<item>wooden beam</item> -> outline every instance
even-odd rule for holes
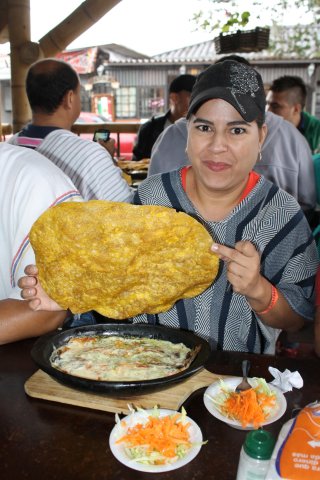
[[[68,45],[85,31],[93,25],[117,4],[122,0],[86,0],[71,14],[57,26],[40,39],[39,43],[42,51],[45,57],[52,57],[65,49]]]
[[[31,113],[25,87],[25,82],[28,65],[21,59],[20,52],[21,47],[30,41],[30,0],[7,0],[8,6],[8,16],[9,38],[11,46],[11,77],[12,99],[13,131],[17,133],[31,118]]]
[[[13,132],[19,131],[31,118],[31,112],[25,89],[25,81],[28,68],[30,64],[42,57],[47,57],[54,56],[59,52],[65,49],[69,43],[70,43],[95,23],[117,4],[122,0],[86,0],[69,16],[40,40],[39,44],[31,42],[30,31],[30,0],[0,0],[0,12],[6,12],[9,35],[9,39],[11,46],[11,78],[12,100]]]
[[[8,24],[8,17],[7,13],[8,9],[7,0],[0,0],[0,43],[5,43],[9,41]]]

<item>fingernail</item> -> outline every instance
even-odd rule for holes
[[[214,251],[218,251],[219,248],[217,244],[215,243],[213,243],[211,247],[211,250]]]

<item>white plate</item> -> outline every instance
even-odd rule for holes
[[[240,422],[229,418],[222,414],[209,397],[213,398],[221,392],[221,386],[220,381],[216,381],[207,388],[204,394],[204,403],[208,411],[214,416],[220,420],[235,428],[243,430],[252,430],[254,429],[253,425],[248,425],[246,428],[242,427]],[[275,393],[277,401],[277,406],[268,418],[266,422],[262,425],[266,425],[274,422],[281,418],[285,412],[287,407],[286,399],[283,394],[278,388],[274,386],[269,384],[271,391]],[[231,378],[224,378],[223,382],[232,389],[235,389],[242,379],[242,377],[233,377]],[[250,377],[249,379],[248,379],[250,384]]]
[[[135,470],[146,472],[154,472],[154,473],[170,471],[181,467],[185,465],[195,458],[201,449],[201,443],[203,440],[202,433],[198,425],[190,418],[186,416],[186,420],[190,423],[189,431],[191,443],[197,443],[197,446],[191,448],[185,457],[171,464],[161,465],[146,465],[129,458],[124,449],[124,443],[116,444],[116,441],[124,435],[128,427],[132,427],[139,422],[146,422],[149,416],[153,414],[154,410],[142,410],[144,411],[135,412],[122,419],[126,422],[127,426],[125,430],[118,422],[111,432],[109,439],[110,448],[115,457],[123,464]],[[173,410],[159,409],[160,417],[177,413]]]

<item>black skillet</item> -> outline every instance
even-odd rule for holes
[[[155,326],[147,324],[117,324],[113,323],[107,324],[103,323],[94,325],[78,327],[58,332],[50,333],[39,338],[35,343],[31,351],[31,355],[36,364],[44,371],[62,383],[75,388],[114,395],[121,396],[136,395],[159,390],[169,387],[188,378],[203,368],[211,352],[208,342],[189,331],[161,326]],[[201,348],[196,357],[188,368],[174,375],[162,378],[139,381],[97,381],[74,376],[60,371],[50,365],[50,357],[54,349],[63,345],[71,338],[77,336],[86,336],[88,335],[95,335],[139,337],[144,337],[170,341],[174,343],[183,343],[189,348],[193,348],[200,345]]]

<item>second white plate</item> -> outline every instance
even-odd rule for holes
[[[208,387],[204,393],[204,403],[208,411],[214,416],[220,420],[235,428],[243,430],[250,430],[254,429],[253,425],[249,425],[243,428],[240,422],[229,418],[222,414],[217,406],[213,403],[214,402],[210,399],[221,393],[221,385],[219,381],[216,381]],[[287,403],[285,398],[283,394],[279,389],[274,386],[269,384],[270,389],[276,394],[276,401],[277,405],[271,413],[267,420],[262,425],[266,425],[274,422],[281,418],[285,412],[287,407]],[[226,385],[232,389],[235,389],[242,379],[242,377],[233,377],[229,378],[224,378],[223,381]],[[248,378],[250,384],[250,377],[249,379]]]

